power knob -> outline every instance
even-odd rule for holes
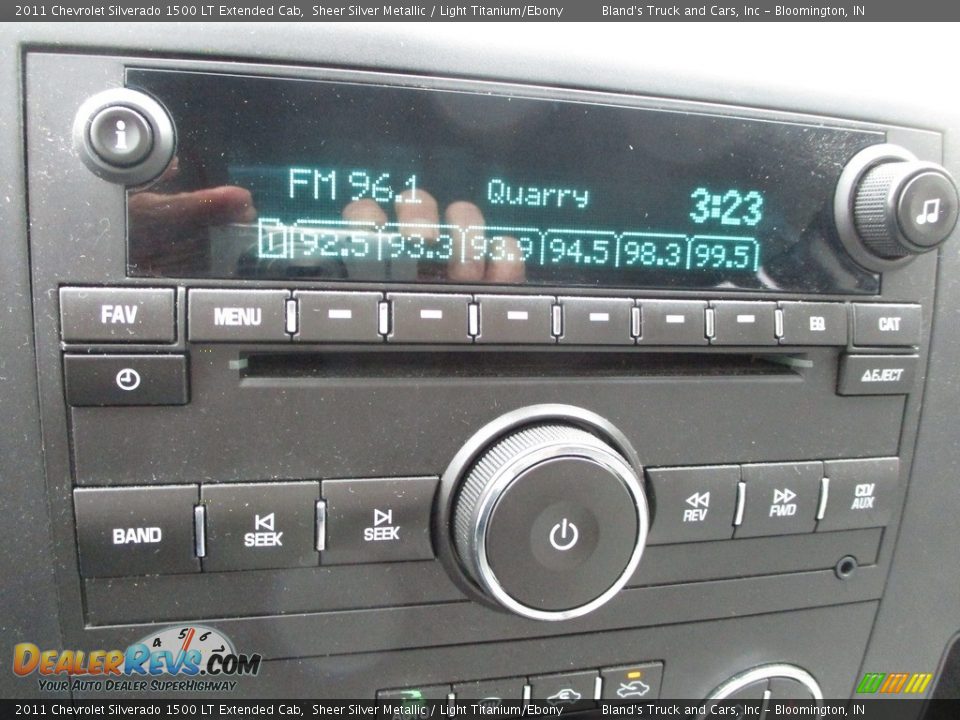
[[[939,164],[919,161],[908,151],[898,146],[885,144],[870,147],[853,157],[841,175],[835,200],[835,217],[841,239],[859,264],[874,270],[886,270],[903,265],[916,255],[933,250],[948,238],[956,225],[960,201],[955,183],[949,173]]]
[[[596,430],[561,420],[532,421],[491,438],[463,467],[451,497],[450,528],[451,548],[457,564],[475,590],[490,603],[525,617],[541,620],[561,620],[584,615],[609,601],[630,579],[644,551],[648,525],[648,509],[639,469]]]

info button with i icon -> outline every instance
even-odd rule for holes
[[[114,105],[103,109],[95,115],[90,124],[89,133],[90,145],[103,162],[120,167],[130,167],[143,161],[150,153],[153,146],[153,135],[150,124],[143,115],[126,106]]]

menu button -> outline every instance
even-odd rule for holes
[[[287,330],[287,314],[286,303],[290,294],[285,290],[226,290],[197,289],[189,291],[189,310],[188,314],[189,336],[191,341],[223,341],[284,342],[290,340]]]

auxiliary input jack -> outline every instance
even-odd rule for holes
[[[834,568],[837,578],[843,580],[849,579],[856,571],[858,567],[858,562],[856,558],[850,555],[848,555],[840,559]]]

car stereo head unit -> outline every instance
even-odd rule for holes
[[[416,685],[436,690],[510,675],[536,699],[549,676],[573,669],[598,694],[622,668],[640,668],[650,692],[703,697],[738,671],[763,664],[807,668],[826,694],[849,692],[846,667],[856,668],[885,582],[907,487],[921,402],[940,244],[954,231],[959,200],[936,133],[876,123],[609,93],[334,70],[37,52],[26,57],[31,262],[48,490],[55,519],[64,631],[70,647],[112,647],[156,632],[155,623],[200,621],[263,653],[268,667],[332,678],[329,693],[362,695]],[[726,651],[704,661],[700,632]],[[272,675],[278,692],[294,692],[283,670]],[[603,631],[604,642],[580,643],[578,636]]]

